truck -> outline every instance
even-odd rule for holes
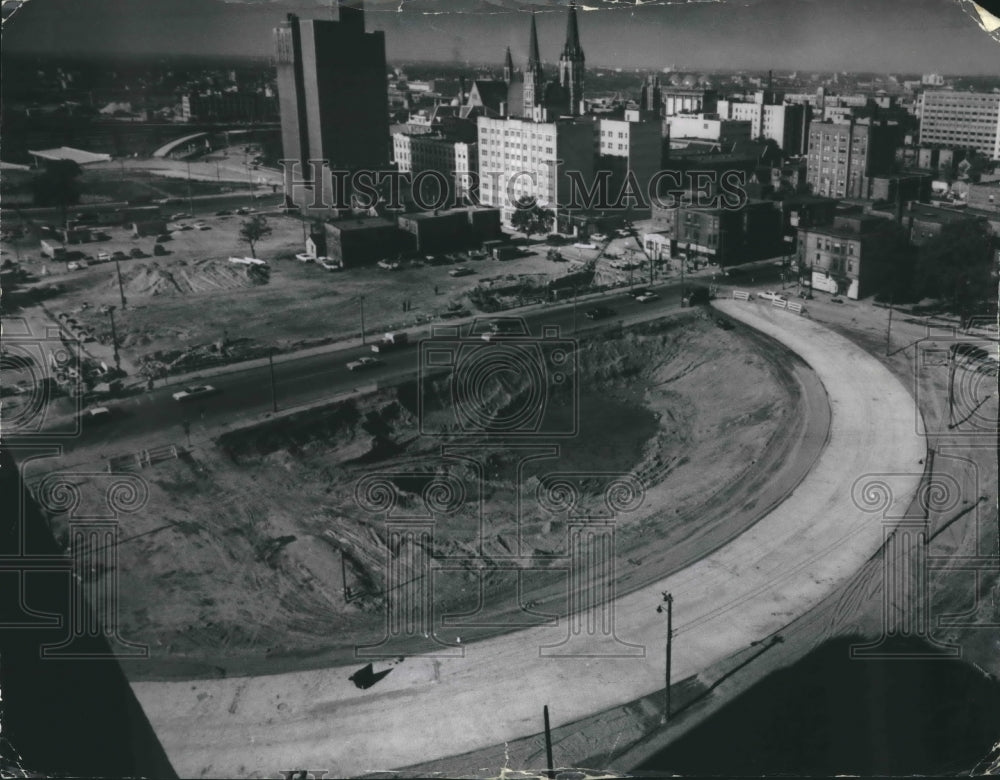
[[[407,333],[387,333],[371,346],[371,351],[375,353],[382,353],[409,345]]]
[[[707,287],[699,286],[692,286],[687,289],[686,293],[682,299],[682,306],[686,307],[704,303],[708,303],[711,297],[710,291]]]

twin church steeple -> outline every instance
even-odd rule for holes
[[[580,42],[575,3],[570,5],[567,26],[566,42],[558,64],[558,83],[546,84],[539,49],[535,15],[531,17],[527,68],[524,75],[523,98],[523,114],[527,117],[535,116],[537,108],[546,108],[576,117],[583,113],[585,57]],[[505,80],[508,73],[505,65]]]

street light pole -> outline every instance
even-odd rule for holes
[[[673,634],[672,623],[672,610],[673,598],[671,593],[663,592],[663,601],[666,605],[667,621],[666,655],[665,666],[665,682],[664,705],[664,712],[661,720],[661,724],[665,724],[669,720],[671,712],[671,686],[672,654],[672,638]],[[662,604],[657,607],[657,612],[662,613],[664,610]]]

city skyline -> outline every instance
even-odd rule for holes
[[[844,0],[826,5],[813,0],[753,0],[746,2],[645,3],[640,5],[610,2],[580,4],[580,29],[589,67],[658,69],[673,66],[684,69],[900,72],[987,75],[1000,71],[1000,47],[960,5],[949,0],[923,0],[909,4],[905,15],[864,0]],[[271,30],[289,12],[319,19],[336,17],[335,4],[325,0],[175,0],[168,5],[144,0],[32,0],[4,28],[7,53],[66,54],[170,54],[251,56],[270,49]],[[566,2],[526,2],[511,0],[367,0],[370,29],[385,31],[388,60],[502,62],[505,47],[510,46],[516,67],[523,68],[527,61],[528,11],[535,11],[543,60],[550,67],[556,63],[564,34]]]

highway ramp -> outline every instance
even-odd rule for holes
[[[813,469],[786,500],[732,542],[676,574],[616,601],[614,613],[616,642],[599,633],[578,635],[569,656],[541,652],[567,638],[566,624],[508,634],[462,648],[462,656],[409,656],[373,687],[360,689],[348,678],[365,664],[252,678],[232,678],[206,681],[134,683],[133,687],[179,776],[272,776],[294,768],[323,769],[338,777],[392,769],[493,745],[538,732],[541,707],[548,703],[558,726],[657,691],[663,686],[665,620],[655,609],[664,590],[674,595],[673,682],[679,681],[772,634],[822,600],[876,552],[883,540],[883,513],[859,501],[869,477],[899,473],[905,486],[892,500],[900,507],[909,503],[918,485],[926,445],[915,429],[915,403],[906,387],[875,359],[844,338],[803,317],[754,302],[721,301],[717,309],[790,347],[815,370],[827,392],[832,416],[829,442]],[[390,667],[375,661],[376,672]]]

